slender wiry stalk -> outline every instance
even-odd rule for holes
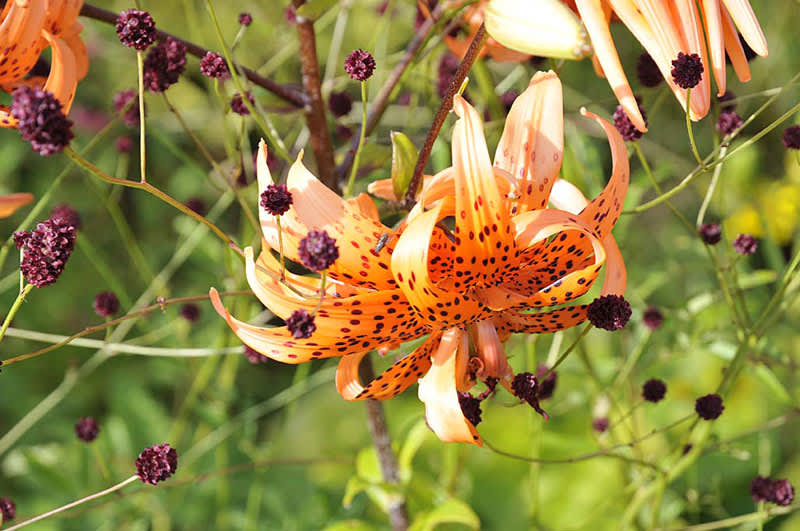
[[[7,314],[0,330],[0,340],[1,342],[12,321],[21,307],[26,297],[34,287],[32,284],[27,284],[19,293]]]
[[[250,69],[239,66],[238,69],[253,83],[272,93],[279,98],[301,109],[305,104],[305,96],[297,88],[280,84],[262,76]],[[113,12],[83,3],[80,15],[110,24],[116,24],[117,14]],[[191,55],[202,58],[209,50],[193,43],[179,38],[158,29],[157,34],[159,41],[170,37],[184,44]]]
[[[338,188],[332,142],[327,123],[325,102],[322,97],[320,73],[316,47],[316,39],[313,21],[298,15],[296,25],[298,38],[303,85],[307,99],[307,103],[304,109],[306,121],[310,134],[312,148],[314,152],[320,179],[325,185],[334,190]],[[305,4],[305,0],[292,0],[295,8]]]
[[[384,480],[387,484],[399,484],[399,475],[397,461],[391,446],[391,440],[382,404],[379,400],[367,399],[366,404],[369,429],[378,458]],[[405,500],[400,494],[391,500],[388,509],[391,526],[394,531],[403,531],[408,529],[409,523]],[[372,381],[375,376],[371,360],[367,357],[362,361],[361,371],[365,379]]]
[[[436,139],[453,104],[453,97],[460,89],[472,65],[476,60],[486,38],[485,26],[481,23],[467,51],[451,81],[447,91],[437,112],[421,150],[415,167],[413,176],[407,191],[404,202],[409,209],[415,202],[417,190],[421,184],[424,170]]]
[[[693,134],[693,130],[690,117],[691,112],[690,101],[691,87],[686,92],[686,106],[685,119],[691,150],[696,160],[704,171],[708,169],[703,159],[700,157]]]
[[[26,526],[82,504],[112,493],[121,489],[127,485],[139,479],[137,475],[133,475],[125,480],[109,488],[67,504],[37,516],[7,528],[6,531],[12,531]]]
[[[140,137],[140,179],[141,183],[146,183],[146,138],[145,115],[144,89],[143,74],[143,51],[137,51],[138,92],[139,103]]]
[[[355,181],[359,166],[360,155],[365,141],[366,132],[367,110],[367,104],[366,81],[361,81],[362,123],[353,163],[348,181],[344,191],[344,197],[352,197]]]

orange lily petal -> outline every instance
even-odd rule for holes
[[[501,342],[498,336],[496,328],[491,320],[484,320],[471,324],[470,329],[473,334],[474,342],[476,346],[479,359],[484,363],[481,372],[477,376],[483,379],[488,378],[497,378],[501,380],[509,380],[513,375],[513,371],[509,365]]]
[[[537,313],[527,314],[511,311],[507,311],[497,315],[494,320],[499,333],[551,333],[575,326],[585,321],[588,305],[567,306],[560,309]]]
[[[691,54],[696,54],[701,58],[705,71],[698,85],[691,90],[691,99],[690,106],[693,119],[700,119],[706,115],[710,107],[710,77],[709,72],[710,66],[703,33],[703,28],[694,0],[675,0],[669,4],[675,26],[679,30],[684,50]],[[724,75],[722,85],[725,86]]]
[[[396,287],[389,268],[389,260],[392,250],[392,242],[387,243],[380,251],[374,250],[382,235],[393,231],[380,223],[363,215],[318,180],[302,165],[302,151],[296,162],[291,166],[287,180],[287,186],[293,197],[293,205],[280,219],[282,231],[284,255],[293,261],[301,263],[297,251],[300,240],[311,230],[324,230],[336,241],[339,248],[340,256],[328,271],[331,277],[355,284],[362,285],[375,289]],[[274,250],[279,250],[278,232],[275,217],[262,209],[258,209],[264,238]],[[263,140],[259,146],[257,161],[257,172],[260,194],[273,182],[266,164],[267,148]]]
[[[759,55],[763,57],[768,56],[768,48],[766,40],[750,3],[749,0],[723,0],[726,8],[748,45]]]
[[[603,192],[599,195],[578,215],[596,234],[601,239],[610,233],[618,218],[622,209],[629,183],[629,176],[630,172],[627,151],[624,141],[612,124],[585,109],[580,109],[583,115],[593,119],[602,126],[607,135],[611,149],[612,157],[612,174]]]
[[[81,38],[80,34],[83,28],[82,24],[76,21],[62,37],[72,51],[75,58],[76,70],[76,75],[79,80],[84,78],[88,72],[89,62],[88,52],[85,44]]]
[[[745,82],[751,80],[751,75],[747,59],[737,31],[731,18],[726,8],[722,5],[721,9],[723,36],[727,54],[730,59],[736,74],[740,81]]]
[[[563,124],[563,101],[561,84],[556,74],[551,71],[535,73],[528,87],[514,102],[508,115],[503,132],[495,154],[494,165],[507,171],[517,180],[520,195],[515,212],[541,208],[546,205],[550,190],[561,168],[564,141]]]
[[[707,30],[709,52],[711,64],[718,89],[717,95],[725,94],[726,89],[726,78],[725,47],[723,32],[722,18],[720,10],[719,0],[702,0],[702,7],[703,16]]]
[[[403,392],[427,372],[431,365],[431,353],[438,346],[441,334],[432,334],[427,340],[410,354],[397,361],[389,368],[365,386],[361,385],[358,373],[358,368],[362,358],[368,353],[356,354],[341,358],[337,371],[336,380],[337,389],[342,397],[347,400],[361,400],[371,398],[379,400],[385,400],[393,397]]]
[[[34,196],[29,193],[16,193],[3,196],[0,196],[0,218],[5,218],[10,216],[18,209],[34,200]]]
[[[632,90],[620,62],[619,57],[610,32],[609,24],[599,0],[576,0],[576,7],[591,39],[594,50],[594,56],[602,68],[602,72],[608,80],[612,90],[631,121],[638,130],[646,132],[647,128]]]
[[[65,41],[46,32],[44,32],[46,38],[51,47],[53,56],[49,75],[43,89],[52,93],[62,104],[64,114],[68,114],[74,98],[77,84],[77,73],[74,54]]]
[[[40,42],[40,35],[46,15],[47,2],[41,1],[8,1],[3,13],[4,17],[0,26],[0,65],[0,83],[12,82],[22,78],[35,64],[44,46]]]
[[[457,357],[468,357],[468,342],[466,334],[460,328],[450,328],[444,332],[438,347],[432,358],[432,364],[426,375],[419,380],[418,396],[425,405],[427,423],[440,440],[447,442],[465,442],[482,446],[482,441],[475,428],[464,416],[460,406],[456,387],[457,373]]]
[[[373,199],[365,193],[361,193],[357,196],[346,200],[347,204],[353,208],[366,218],[380,222],[380,215]]]

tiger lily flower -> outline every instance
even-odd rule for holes
[[[768,56],[767,43],[749,0],[570,0],[567,4],[577,12],[586,28],[593,47],[596,71],[607,78],[614,93],[634,125],[641,131],[646,131],[646,126],[621,63],[608,26],[613,17],[620,20],[633,34],[651,56],[669,86],[685,110],[688,104],[691,119],[696,121],[704,117],[710,109],[710,75],[704,75],[699,85],[692,89],[687,103],[687,91],[675,84],[671,76],[672,62],[680,52],[699,55],[708,72],[709,64],[715,80],[718,96],[726,93],[726,53],[740,81],[748,81],[751,75],[738,30],[752,50],[760,56]],[[505,46],[522,51],[530,51],[515,45],[514,35],[524,40],[524,28],[539,27],[542,23],[541,15],[537,14],[523,21],[519,19],[515,27],[521,28],[512,35],[505,35],[503,31],[492,32],[488,19],[487,27],[492,35]],[[509,14],[509,4],[531,8],[528,0],[491,0],[486,12],[504,11],[507,16],[521,17],[518,8]]]
[[[307,340],[293,340],[285,328],[259,328],[232,318],[213,289],[210,296],[216,309],[245,344],[271,358],[292,363],[341,355],[336,381],[339,392],[346,400],[389,399],[419,380],[419,397],[425,404],[428,424],[441,440],[483,444],[475,427],[462,413],[458,392],[466,392],[480,380],[509,388],[514,375],[503,350],[503,342],[513,333],[548,333],[574,326],[587,319],[587,305],[573,302],[589,290],[605,264],[606,272],[603,294],[623,294],[626,281],[625,267],[619,250],[610,232],[620,213],[628,186],[629,170],[625,143],[610,123],[588,112],[583,113],[601,124],[611,144],[614,169],[604,192],[589,203],[574,186],[558,178],[563,152],[562,90],[555,73],[537,73],[526,90],[513,104],[492,166],[478,112],[460,96],[454,96],[454,109],[458,117],[452,136],[453,165],[426,180],[417,203],[397,232],[385,227],[355,200],[344,201],[320,184],[298,161],[289,172],[287,185],[295,200],[289,212],[281,218],[286,256],[293,260],[298,239],[310,230],[324,229],[340,243],[340,258],[329,273],[336,282],[325,296],[316,317],[317,331]],[[250,286],[262,302],[282,319],[298,307],[311,311],[317,302],[315,280],[293,277],[280,283],[277,263],[267,248],[255,263],[248,248],[246,269]],[[373,349],[391,350],[407,340],[428,336],[413,352],[402,358],[372,382],[362,383],[357,373],[361,361]],[[275,221],[262,215],[263,236],[269,248],[278,248]],[[270,183],[264,150],[259,152],[259,187]],[[376,243],[387,233],[386,245],[376,251]],[[454,219],[453,231],[439,222]],[[373,189],[386,188],[380,181]]]
[[[77,83],[88,71],[88,54],[80,35],[83,27],[77,20],[83,0],[9,0],[4,6],[0,15],[0,88],[9,93],[21,85],[36,86],[50,92],[62,103],[64,114],[68,113],[75,95]],[[50,71],[47,78],[37,76],[25,77],[38,61],[43,50],[48,47],[52,49]],[[8,107],[0,105],[0,128],[14,128],[18,122],[11,115]]]
[[[31,193],[17,193],[0,196],[0,218],[6,218],[12,215],[16,210],[33,201],[34,197]]]

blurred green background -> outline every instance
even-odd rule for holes
[[[14,499],[20,520],[101,489],[132,474],[134,460],[142,448],[168,440],[179,452],[178,474],[158,487],[139,485],[37,525],[36,529],[286,529],[368,530],[389,528],[382,506],[392,491],[381,484],[367,429],[364,404],[340,400],[333,383],[334,360],[296,367],[271,362],[252,366],[242,354],[193,358],[95,354],[95,349],[70,346],[3,370],[0,379],[0,495]],[[614,232],[626,261],[633,320],[616,335],[594,329],[559,369],[555,395],[543,404],[553,418],[548,422],[502,393],[485,404],[481,434],[495,447],[520,455],[549,459],[568,458],[639,437],[692,413],[695,398],[714,391],[736,347],[736,333],[703,244],[662,205],[641,214],[623,216]],[[39,157],[10,129],[0,133],[0,194],[26,191],[43,198],[60,171],[67,174],[52,191],[40,220],[57,204],[69,204],[81,214],[80,243],[57,284],[32,293],[13,323],[16,329],[68,335],[101,321],[91,309],[96,292],[114,289],[125,313],[144,292],[147,305],[156,299],[205,294],[210,286],[228,290],[247,289],[242,264],[220,241],[193,220],[140,191],[110,187],[72,167],[65,156]],[[646,469],[627,461],[602,457],[564,464],[533,464],[472,446],[442,444],[425,426],[415,387],[385,404],[390,430],[400,456],[403,487],[417,529],[615,530]],[[748,483],[758,473],[800,482],[798,440],[798,304],[790,307],[759,343],[739,379],[702,457],[662,494],[661,523],[670,529],[754,512]],[[795,117],[725,163],[706,220],[725,222],[725,234],[716,251],[724,264],[735,256],[730,243],[740,231],[760,236],[759,252],[735,264],[751,315],[759,315],[798,244],[800,156],[785,151],[779,135]],[[393,0],[383,17],[377,13],[378,1],[334,2],[316,23],[324,93],[347,91],[358,102],[359,88],[342,71],[344,56],[355,47],[373,51],[379,66],[367,89],[372,101],[414,32],[415,1]],[[147,157],[150,181],[180,201],[201,198],[214,221],[244,246],[258,241],[243,212],[159,94],[147,95]],[[231,114],[224,106],[235,90],[230,81],[217,86],[199,74],[197,58],[189,57],[186,72],[166,95],[213,157],[231,174],[242,164],[252,184],[251,153],[260,135],[255,122]],[[609,118],[617,105],[607,85],[585,61],[561,65],[566,117],[564,176],[591,197],[600,191],[610,171],[610,154],[598,128],[576,112],[582,105]],[[136,55],[119,44],[111,26],[82,18],[92,64],[72,110],[78,150],[112,120],[112,94],[136,86]],[[671,188],[694,167],[680,107],[664,86],[643,90],[635,81],[635,62],[642,49],[623,27],[613,28],[622,61],[652,125],[640,143],[661,185]],[[390,175],[390,130],[402,130],[421,146],[437,104],[437,66],[446,46],[434,38],[398,89],[411,95],[409,105],[392,104],[366,145],[358,187]],[[235,51],[239,61],[280,82],[300,83],[296,33],[284,15],[285,2],[215,2],[226,39],[233,40],[240,11],[252,12],[254,20]],[[800,17],[797,2],[753,0],[772,53],[751,63],[753,81],[741,85],[729,71],[729,89],[741,98],[737,111],[745,118],[800,70],[796,43]],[[198,321],[189,323],[176,304],[138,320],[120,341],[159,347],[222,348],[239,344],[205,301]],[[160,28],[212,49],[219,49],[204,1],[143,2]],[[85,156],[106,172],[138,179],[137,133],[116,121]],[[553,336],[514,337],[505,347],[515,371],[553,360],[579,333],[570,329]],[[523,90],[537,66],[530,64],[499,64],[487,60],[478,66],[497,90],[493,95],[473,80],[467,93],[481,111],[506,89]],[[294,154],[309,143],[302,116],[258,87],[252,91]],[[683,447],[689,422],[637,444],[627,455],[651,461]],[[797,102],[800,91],[793,85],[746,129],[733,146],[752,137]],[[675,206],[693,222],[711,177],[705,174],[675,198]],[[634,154],[627,209],[656,196]],[[639,405],[617,426],[614,422],[640,402],[641,383],[653,376],[665,380],[669,388],[663,403]],[[0,308],[9,308],[17,294],[14,251],[0,274]],[[361,106],[355,102],[353,112],[330,125],[339,158],[350,146],[340,126],[358,130]],[[76,439],[73,425],[82,416],[94,416],[100,423],[100,437],[90,446]],[[701,153],[711,152],[715,137],[713,113],[693,127]],[[438,171],[449,164],[450,117],[437,142],[430,167]],[[252,296],[225,299],[237,315],[248,319],[264,310]],[[46,345],[8,337],[0,348],[4,359]],[[664,312],[664,327],[650,333],[640,315],[651,304]],[[800,516],[793,513],[770,520],[763,529],[800,529]],[[486,128],[491,151],[499,138],[503,117],[492,114]],[[6,238],[24,218],[29,207],[0,223],[0,237]],[[614,429],[601,435],[592,430],[592,419],[609,415]],[[132,154],[119,154],[114,142],[125,135],[135,142]],[[242,189],[247,206],[256,212],[256,186]],[[650,506],[645,503],[636,525],[650,525]],[[98,3],[115,12],[132,6],[125,2]],[[619,382],[617,376],[630,359],[630,372]],[[276,175],[285,176],[286,165],[278,163]],[[740,529],[755,529],[755,519]]]

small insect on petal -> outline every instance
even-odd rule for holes
[[[576,60],[585,58],[592,52],[585,29],[573,12],[559,0],[491,0],[486,8],[484,20],[487,32],[496,40],[505,47],[531,55]]]

